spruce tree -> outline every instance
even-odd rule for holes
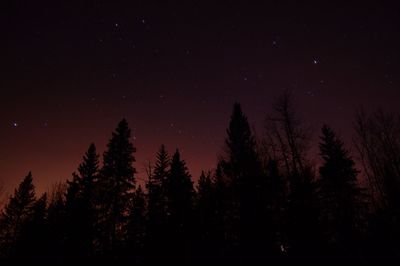
[[[131,141],[131,131],[126,120],[124,118],[118,125],[109,142],[103,157],[103,167],[99,179],[101,217],[100,218],[101,226],[100,230],[103,234],[101,242],[102,248],[112,256],[112,252],[122,243],[126,231],[127,215],[132,196],[133,190],[135,186],[135,169],[133,165],[135,158],[133,154],[136,150]]]
[[[167,209],[170,220],[179,224],[185,223],[188,218],[188,215],[190,215],[193,205],[194,190],[192,181],[184,160],[181,160],[179,151],[177,149],[171,161],[170,172],[167,178],[166,182],[167,204]]]
[[[146,185],[148,191],[147,195],[148,199],[148,214],[149,232],[151,235],[153,230],[158,231],[161,224],[165,222],[165,210],[166,206],[165,191],[165,183],[169,174],[169,166],[170,162],[169,157],[164,145],[162,145],[157,155],[154,171],[152,172]]]
[[[70,254],[67,258],[72,259],[76,257],[81,260],[90,256],[93,255],[94,249],[93,242],[94,244],[95,224],[96,220],[95,191],[99,168],[99,157],[96,151],[95,145],[91,144],[83,157],[83,161],[78,167],[78,173],[73,173],[73,180],[67,182],[68,186],[66,196],[66,213],[68,222],[66,224],[66,244]]]
[[[320,178],[320,192],[322,207],[322,217],[324,232],[330,247],[340,252],[339,254],[334,254],[336,258],[343,259],[350,256],[354,256],[358,227],[359,212],[361,208],[362,193],[357,183],[357,176],[358,172],[355,168],[355,164],[348,152],[344,147],[344,143],[340,140],[332,129],[325,125],[322,128],[321,142],[319,146],[320,150],[320,154],[323,160],[323,165],[319,168]]]
[[[168,231],[171,242],[169,248],[168,246],[170,259],[174,260],[178,264],[187,264],[190,260],[192,229],[193,208],[194,192],[193,183],[190,175],[187,169],[185,161],[180,158],[180,154],[177,149],[172,158],[169,174],[166,181],[166,191],[168,223]]]
[[[162,145],[157,154],[154,170],[149,174],[149,178],[147,184],[146,183],[147,189],[148,210],[147,215],[148,219],[147,223],[146,244],[147,249],[146,252],[146,256],[150,264],[156,265],[162,262],[165,255],[165,247],[168,243],[169,239],[167,239],[166,230],[167,215],[166,212],[166,190],[165,192],[166,181],[169,174],[170,160],[164,145]],[[154,252],[160,255],[158,256],[154,256]]]
[[[235,232],[233,247],[238,248],[242,252],[234,252],[233,256],[239,256],[235,260],[240,263],[246,263],[244,258],[252,258],[257,259],[255,255],[260,244],[263,239],[259,233],[262,226],[263,207],[262,196],[262,188],[265,177],[262,170],[261,163],[256,148],[256,141],[251,131],[247,118],[243,113],[240,104],[235,103],[233,109],[227,133],[226,146],[226,156],[224,162],[224,175],[229,179],[232,194],[233,208],[231,212],[231,227]]]
[[[33,179],[30,171],[28,174],[19,185],[17,189],[15,189],[14,194],[10,197],[9,201],[4,208],[1,214],[0,221],[0,240],[2,256],[8,257],[12,257],[16,255],[16,250],[17,242],[21,234],[21,231],[26,222],[30,220],[34,212],[35,200],[35,189],[33,183]]]
[[[233,109],[228,129],[227,130],[227,138],[225,142],[226,147],[227,157],[225,160],[227,164],[226,170],[231,177],[233,182],[237,182],[240,184],[246,181],[244,177],[250,178],[248,176],[253,174],[253,172],[259,170],[260,165],[259,164],[256,151],[256,142],[249,125],[247,117],[243,113],[239,103],[235,103]]]

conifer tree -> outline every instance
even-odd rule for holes
[[[193,183],[190,175],[186,166],[185,161],[181,160],[179,151],[177,149],[174,154],[171,162],[170,171],[166,181],[167,205],[167,209],[170,220],[179,224],[185,223],[188,216],[191,212],[193,205],[193,198],[194,194]]]
[[[136,150],[131,142],[131,131],[126,120],[124,118],[118,125],[109,142],[103,157],[103,167],[101,171],[99,183],[101,204],[100,202],[101,214],[100,220],[101,226],[100,231],[104,234],[101,241],[104,250],[113,252],[122,241],[126,232],[127,214],[129,209],[129,205],[135,185],[135,169],[133,165],[135,158],[133,154]]]
[[[181,159],[179,151],[177,149],[172,158],[169,174],[166,181],[167,216],[168,215],[167,225],[168,227],[169,238],[172,242],[169,248],[169,256],[178,264],[187,264],[190,260],[192,228],[193,208],[194,192],[193,183],[190,175],[187,169],[185,161]]]
[[[86,258],[93,255],[94,249],[94,238],[96,218],[96,206],[95,191],[99,168],[99,157],[96,151],[95,145],[91,144],[83,157],[83,161],[78,167],[78,173],[73,173],[73,180],[67,182],[68,184],[66,196],[66,212],[68,223],[66,223],[66,241],[71,254],[68,258],[72,259],[77,256],[80,259]]]
[[[33,183],[33,179],[30,171],[23,180],[10,198],[1,214],[0,221],[0,241],[1,247],[0,249],[3,256],[16,256],[16,245],[21,233],[21,231],[26,222],[30,220],[34,212],[35,200],[35,189]]]
[[[243,113],[239,103],[235,103],[233,109],[227,133],[228,136],[225,142],[227,155],[227,158],[225,159],[226,165],[225,169],[231,177],[233,182],[243,183],[246,179],[243,177],[253,175],[253,172],[258,171],[260,166],[258,161],[256,150],[256,142],[250,128],[247,118]]]
[[[250,129],[247,117],[243,113],[240,104],[235,103],[233,109],[227,133],[226,146],[226,157],[224,161],[224,174],[230,183],[230,188],[232,193],[233,209],[231,212],[231,216],[232,223],[231,228],[235,231],[236,237],[233,238],[236,243],[233,243],[234,248],[238,248],[243,252],[234,252],[233,256],[239,256],[236,261],[240,261],[245,264],[245,258],[252,258],[256,259],[254,255],[259,244],[262,239],[259,233],[263,225],[261,224],[263,213],[262,188],[265,177],[262,170],[261,163],[256,148],[256,141]]]
[[[320,154],[323,160],[323,165],[319,168],[320,178],[320,192],[322,207],[322,217],[324,232],[328,242],[334,249],[341,252],[333,257],[341,258],[354,256],[356,243],[359,227],[359,213],[362,209],[362,194],[357,182],[357,176],[358,172],[355,168],[355,164],[348,152],[344,147],[344,143],[340,140],[332,129],[325,125],[322,128],[321,142],[319,146],[320,150]]]
[[[161,263],[165,255],[165,246],[168,245],[168,241],[166,234],[166,224],[167,220],[166,209],[166,192],[165,187],[167,178],[169,174],[170,160],[164,145],[162,145],[157,154],[154,170],[149,175],[149,179],[146,185],[147,189],[148,210],[147,215],[148,219],[147,223],[146,244],[147,249],[146,252],[146,256],[150,263],[155,265]],[[161,256],[154,256],[154,252],[160,255]]]
[[[157,155],[154,171],[151,174],[147,183],[148,196],[148,213],[149,233],[152,234],[152,230],[156,231],[160,229],[161,224],[165,222],[165,210],[166,206],[165,191],[165,183],[169,174],[169,166],[170,162],[169,157],[164,145],[162,145]]]

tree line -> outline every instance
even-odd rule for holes
[[[131,131],[126,120],[122,120],[112,134],[101,163],[95,145],[91,144],[71,180],[57,186],[49,193],[36,196],[32,173],[28,173],[5,204],[0,216],[0,265],[226,265],[365,265],[388,264],[399,260],[400,254],[400,117],[396,114],[379,111],[373,113],[359,112],[355,120],[355,144],[360,166],[367,181],[361,186],[359,171],[354,160],[338,134],[330,126],[322,125],[318,147],[321,164],[317,166],[308,159],[309,132],[298,116],[289,93],[279,97],[266,121],[266,132],[262,139],[257,139],[251,129],[247,118],[238,103],[234,104],[227,131],[223,153],[213,171],[203,171],[195,185],[178,149],[170,154],[163,144],[158,151],[154,165],[148,165],[146,183],[144,187],[136,182],[135,149],[131,140]]]

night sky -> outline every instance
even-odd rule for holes
[[[207,3],[203,1],[188,1],[184,4],[165,1],[161,4],[148,1],[129,1],[137,4],[118,4],[114,1],[40,1],[7,1],[2,1],[0,9],[1,52],[0,99],[0,179],[10,192],[31,169],[36,187],[43,192],[54,183],[71,177],[90,143],[94,141],[102,154],[116,124],[123,118],[127,119],[133,131],[139,180],[145,178],[144,167],[148,160],[153,160],[160,144],[164,143],[170,152],[179,147],[195,179],[201,170],[213,168],[221,151],[233,103],[239,101],[259,137],[263,135],[263,122],[275,98],[285,90],[292,90],[300,115],[318,133],[318,129],[323,122],[330,124],[350,143],[354,114],[361,105],[368,110],[381,106],[398,112],[400,95],[400,5],[385,5],[378,1],[367,1],[352,5],[326,1],[322,4],[279,1],[264,1],[271,3],[260,5],[245,3]]]

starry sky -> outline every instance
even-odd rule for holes
[[[295,98],[299,113],[318,135],[318,129],[323,122],[330,124],[350,143],[354,114],[361,105],[369,111],[381,106],[398,112],[400,95],[400,13],[399,4],[385,4],[381,1],[368,1],[342,4],[332,1],[317,4],[304,1],[263,1],[269,3],[255,4],[237,1],[186,1],[182,3],[171,1],[94,1],[18,1],[4,0],[0,7],[1,52],[0,106],[0,180],[10,192],[31,169],[37,189],[43,192],[56,182],[71,177],[90,143],[94,141],[102,154],[116,124],[124,117],[128,120],[133,132],[139,179],[143,179],[146,162],[153,160],[160,144],[164,143],[171,152],[179,147],[195,180],[202,169],[213,168],[221,151],[233,103],[239,101],[257,135],[262,137],[264,120],[275,98],[285,90],[290,90]]]

